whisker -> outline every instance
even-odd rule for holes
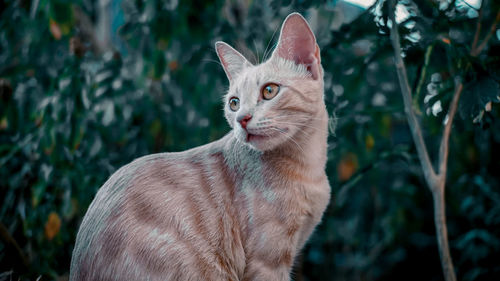
[[[219,61],[212,59],[202,59],[203,62],[208,62],[215,63],[221,66],[223,66]]]
[[[277,118],[269,118],[262,122],[266,122],[261,124],[266,124],[274,122],[274,123],[288,125],[292,125],[300,127],[306,127],[310,128],[323,132],[328,133],[328,130],[310,125],[305,123],[299,122],[282,121]]]
[[[268,56],[271,54],[271,50],[269,50],[270,43],[272,42],[277,32],[280,27],[278,26],[277,26],[272,35],[271,39],[269,40],[267,46],[266,44],[266,48],[264,52],[263,59],[264,61],[267,60]]]
[[[292,114],[281,114],[281,115],[274,117],[273,117],[270,119],[283,118],[295,117],[298,115]],[[325,120],[325,118],[323,117],[307,117],[308,120]]]
[[[260,58],[259,49],[258,51],[257,45],[255,39],[253,39],[253,43],[256,54],[256,60],[257,58],[256,64],[260,64],[261,63]]]
[[[294,143],[301,151],[301,152],[305,154],[305,152],[301,146],[293,139],[294,138],[286,134],[277,128],[273,127],[270,127],[268,128],[276,131],[283,135]]]
[[[316,127],[302,123],[290,122],[276,121],[273,123],[277,124],[292,125],[294,125],[300,127],[304,127],[314,129],[318,131],[328,133],[328,131],[324,129]]]

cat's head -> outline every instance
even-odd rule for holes
[[[258,65],[254,65],[247,61],[244,56],[224,42],[216,42],[215,47],[219,58],[230,83],[228,92],[224,99],[224,104],[225,117],[232,128],[236,137],[241,141],[260,151],[270,150],[286,143],[295,141],[294,138],[302,129],[313,126],[318,119],[317,114],[325,111],[323,96],[323,70],[321,66],[320,51],[313,33],[304,18],[299,14],[293,13],[286,18],[282,26],[279,41],[271,57],[266,61]]]

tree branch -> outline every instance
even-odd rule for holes
[[[472,45],[471,50],[471,52],[476,49],[477,43],[478,43],[481,29],[481,23],[483,15],[483,7],[485,6],[483,2],[487,0],[483,0],[481,4],[481,6],[479,10],[478,20],[476,24],[476,29],[475,34]],[[465,1],[464,2],[465,4]]]
[[[439,152],[438,169],[437,173],[432,166],[420,126],[412,106],[412,96],[405,65],[401,55],[401,49],[397,22],[396,24],[395,17],[396,0],[391,0],[389,16],[392,22],[391,31],[391,42],[393,46],[396,68],[399,82],[404,103],[405,112],[425,178],[433,196],[434,208],[434,216],[439,253],[444,275],[446,281],[455,281],[456,277],[449,249],[445,210],[445,188],[447,168],[447,162],[449,151],[449,139],[454,118],[456,114],[459,99],[463,90],[463,84],[460,79],[456,78],[455,83],[455,89],[448,113],[448,117],[442,135]],[[478,46],[479,39],[481,31],[481,23],[486,0],[484,0],[480,7],[476,30],[470,51],[470,55],[474,57],[479,55],[495,32],[497,24],[500,22],[500,11],[498,11],[495,19],[488,33],[480,45]]]
[[[441,263],[443,270],[444,276],[446,281],[456,281],[456,278],[452,261],[450,253],[449,248],[448,236],[446,223],[445,204],[445,183],[444,179],[441,183],[442,188],[437,188],[434,193],[432,191],[434,210],[434,219],[439,252]]]
[[[439,174],[436,173],[431,163],[429,156],[419,123],[412,107],[412,98],[405,66],[401,54],[401,48],[399,39],[398,26],[395,20],[395,16],[396,0],[391,0],[389,8],[390,9],[389,16],[392,22],[391,31],[391,42],[393,46],[397,73],[402,95],[404,102],[405,112],[410,128],[424,175],[424,177],[433,196],[434,208],[434,216],[436,232],[436,236],[441,263],[445,280],[448,281],[456,281],[454,269],[449,249],[445,211],[444,189],[446,178],[446,172],[449,136],[451,131],[451,127],[462,88],[461,83],[457,85],[453,100],[450,106],[449,119],[445,127],[441,144],[439,167]]]
[[[496,16],[495,20],[490,28],[489,32],[488,33],[485,37],[480,45],[475,48],[474,45],[472,49],[471,47],[471,54],[472,56],[476,56],[480,54],[480,52],[484,49],[488,42],[496,31],[496,27],[500,21],[500,11],[498,11]],[[483,6],[482,4],[481,9]],[[479,35],[477,34],[476,34],[477,36]]]
[[[455,82],[455,90],[448,114],[448,119],[444,129],[442,137],[440,146],[439,159],[439,170],[438,172],[439,176],[445,177],[447,168],[447,162],[449,146],[449,138],[454,117],[456,113],[460,96],[463,89],[463,83],[457,79]],[[500,20],[500,10],[497,14],[495,20],[490,29],[490,31],[481,44],[477,47],[481,30],[481,22],[483,13],[483,9],[485,5],[485,1],[483,1],[480,8],[476,31],[474,36],[474,40],[472,44],[470,53],[473,57],[477,56],[486,45],[489,40],[496,29],[496,26]]]
[[[26,269],[30,268],[29,267],[29,262],[22,250],[16,241],[10,234],[6,227],[5,227],[3,223],[0,222],[0,237],[6,244],[8,248],[12,248],[16,255],[20,261],[22,266]]]
[[[405,65],[401,55],[401,49],[397,23],[396,23],[394,10],[395,8],[395,0],[391,0],[391,11],[389,15],[392,22],[391,33],[391,42],[393,47],[397,74],[403,98],[405,112],[411,132],[417,151],[418,156],[423,170],[424,176],[430,188],[436,185],[438,179],[431,162],[418,120],[412,108],[412,97]]]
[[[440,177],[446,177],[447,166],[447,162],[449,149],[449,138],[451,131],[452,124],[457,111],[458,103],[461,93],[463,89],[463,85],[460,80],[456,79],[455,84],[455,90],[448,114],[448,118],[444,128],[440,146],[439,155],[439,171],[438,173]]]

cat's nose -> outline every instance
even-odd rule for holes
[[[237,120],[241,125],[243,129],[246,129],[247,123],[251,120],[252,116],[251,114],[248,114],[243,116],[239,116],[238,115]]]

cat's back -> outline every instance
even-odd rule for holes
[[[189,265],[198,265],[199,271],[191,270],[192,280],[202,280],[197,277],[222,271],[220,264],[226,264],[231,260],[237,260],[244,254],[236,252],[242,247],[239,240],[227,246],[234,249],[229,257],[224,252],[222,229],[234,227],[235,218],[230,218],[234,212],[230,205],[232,175],[226,167],[221,147],[223,140],[183,152],[154,154],[140,158],[121,168],[101,187],[83,219],[76,242],[71,265],[71,280],[176,280],[180,273],[186,274]],[[226,265],[225,271],[237,275],[237,269]],[[221,248],[220,254],[213,251],[217,248]]]

